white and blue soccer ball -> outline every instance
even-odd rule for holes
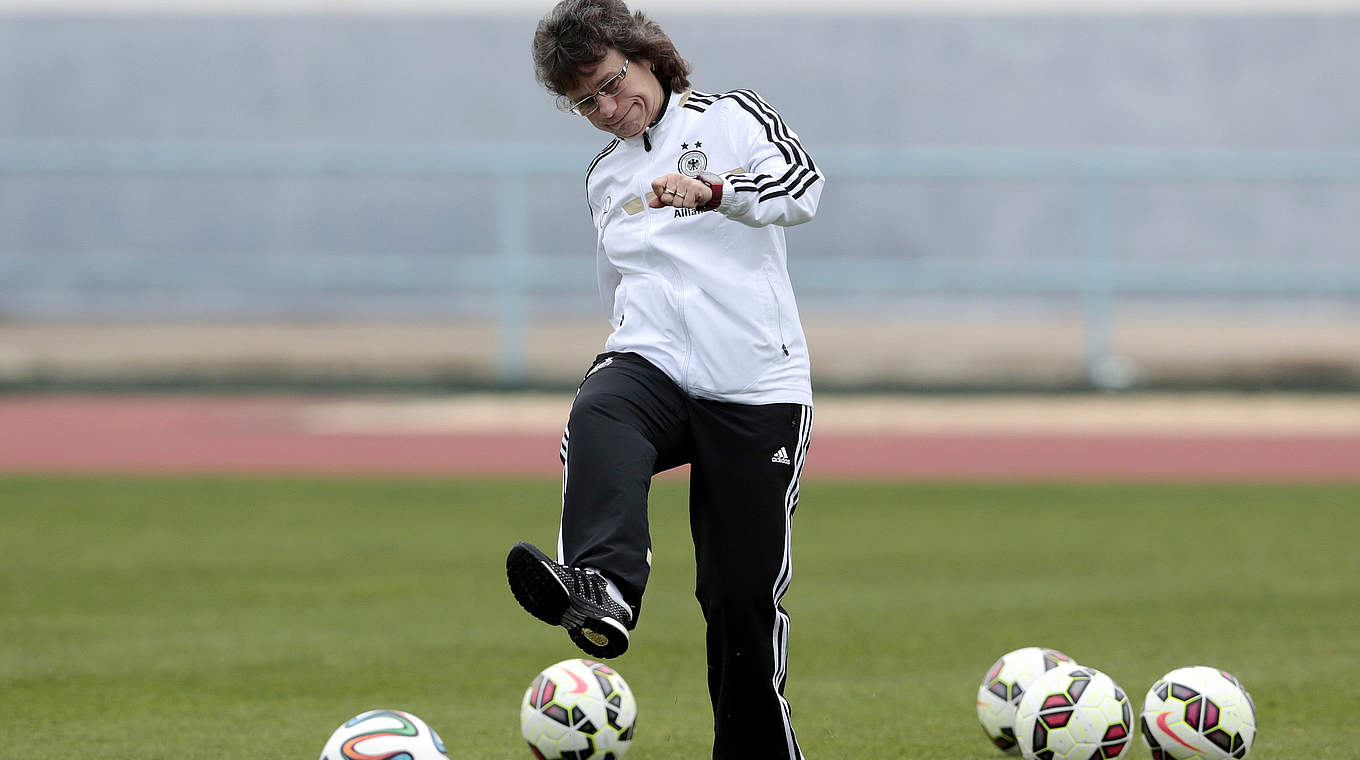
[[[588,659],[569,659],[550,666],[535,677],[521,700],[521,728],[523,737],[537,760],[621,760],[632,742],[637,714],[637,704],[633,693],[621,675],[610,666]]]
[[[420,718],[407,712],[383,709],[364,712],[347,721],[334,731],[321,752],[320,760],[449,760],[444,743],[437,733]]]
[[[1049,671],[1032,681],[1016,709],[1015,732],[1021,753],[1026,760],[1114,760],[1128,757],[1134,730],[1131,703],[1124,691],[1107,675],[1095,669],[1070,663]]]
[[[1075,662],[1072,658],[1058,650],[1032,646],[1011,651],[999,658],[985,674],[977,691],[977,711],[978,719],[988,739],[999,749],[1008,754],[1020,754],[1014,730],[1016,709],[1026,690],[1034,680],[1047,671]]]
[[[1146,696],[1141,716],[1141,728],[1154,760],[1224,760],[1244,758],[1250,752],[1256,733],[1256,714],[1253,701],[1239,680],[1228,672],[1205,666],[1192,666],[1172,670],[1156,681]]]

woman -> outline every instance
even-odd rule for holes
[[[801,758],[783,697],[789,618],[779,603],[791,578],[790,528],[813,420],[808,353],[788,274],[783,228],[811,220],[824,182],[811,158],[775,110],[748,89],[712,95],[690,89],[688,65],[659,26],[617,0],[563,0],[539,23],[532,46],[537,79],[558,97],[559,106],[614,136],[586,170],[587,201],[597,233],[597,267],[601,298],[614,330],[579,386],[562,440],[563,500],[556,562],[526,542],[513,547],[506,562],[511,588],[523,608],[549,624],[564,626],[580,649],[600,659],[621,655],[637,622],[651,560],[646,498],[653,474],[690,463],[690,510],[697,569],[696,591],[707,625],[709,684],[715,719],[714,758]]]

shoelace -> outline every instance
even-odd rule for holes
[[[606,595],[605,586],[603,579],[591,573],[583,571],[579,571],[583,577],[578,582],[585,587],[583,594],[589,601],[604,608]]]
[[[553,562],[553,570],[565,583],[573,594],[581,597],[614,615],[631,617],[631,611],[624,607],[620,607],[614,598],[608,594],[605,580],[598,574]]]
[[[605,606],[605,599],[607,595],[603,579],[586,571],[559,564],[556,568],[560,577],[564,577],[567,581],[572,593],[600,606]]]

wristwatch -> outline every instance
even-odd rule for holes
[[[714,172],[704,171],[698,174],[696,179],[708,185],[711,191],[711,197],[707,203],[697,208],[701,211],[707,211],[717,209],[721,202],[723,193],[723,178]]]

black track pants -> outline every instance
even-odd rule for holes
[[[599,355],[577,393],[563,439],[563,509],[558,551],[560,561],[599,570],[616,583],[635,612],[639,611],[651,563],[646,501],[652,475],[682,464],[691,464],[690,514],[697,569],[696,593],[707,623],[708,674],[715,721],[714,759],[801,758],[784,698],[789,618],[779,603],[791,580],[791,520],[798,497],[798,481],[810,438],[813,409],[799,404],[741,405],[690,398],[656,367],[633,353]]]

